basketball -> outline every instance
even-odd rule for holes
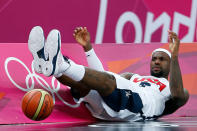
[[[33,89],[25,94],[22,100],[22,110],[25,115],[32,120],[39,121],[39,120],[43,120],[48,117],[51,113],[53,109],[54,104],[53,103],[53,99],[51,95],[48,92],[41,89]]]

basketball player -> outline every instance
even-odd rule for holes
[[[28,46],[33,56],[33,65],[37,73],[42,73],[46,76],[54,76],[63,84],[71,87],[73,96],[78,99],[82,99],[93,116],[99,119],[113,121],[115,120],[120,121],[134,121],[151,119],[155,119],[161,116],[170,114],[174,112],[182,106],[188,101],[189,95],[188,91],[183,86],[182,78],[178,60],[178,55],[180,42],[177,36],[174,32],[169,31],[169,46],[170,52],[164,49],[157,49],[152,52],[150,66],[151,76],[141,76],[137,74],[129,73],[124,73],[120,75],[110,72],[104,70],[102,65],[90,43],[90,35],[86,28],[81,28],[83,27],[76,28],[73,35],[76,40],[84,49],[88,62],[89,68],[77,64],[70,59],[64,57],[61,53],[61,38],[59,30],[52,30],[49,34],[45,43],[42,27],[37,26],[32,29],[29,36]],[[169,82],[168,79],[168,74],[169,76]]]

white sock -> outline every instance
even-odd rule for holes
[[[58,66],[59,70],[58,68],[58,74],[54,74],[54,77],[58,78],[62,76],[63,75],[62,72],[63,72],[70,66],[69,63],[67,63],[64,59],[62,55],[61,59],[63,59],[59,62],[61,63],[57,63],[59,64],[55,66]]]
[[[63,72],[61,73],[67,76],[76,81],[78,81],[82,80],[85,74],[85,67],[81,65],[79,65],[75,63],[71,60],[69,60],[70,64],[70,67]],[[68,64],[67,61],[66,64]]]
[[[101,62],[97,56],[93,48],[89,51],[85,52],[88,64],[89,67],[98,71],[104,71],[104,70],[103,66]]]

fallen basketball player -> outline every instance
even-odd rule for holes
[[[73,35],[76,40],[84,49],[87,59],[89,67],[77,64],[70,59],[62,55],[61,50],[61,38],[59,30],[52,30],[49,34],[45,43],[42,27],[36,26],[31,30],[28,42],[28,46],[34,58],[33,65],[37,73],[42,73],[46,76],[55,76],[59,82],[65,85],[70,86],[73,97],[78,100],[82,98],[87,108],[95,118],[112,121],[133,121],[155,119],[165,115],[171,114],[184,105],[189,100],[189,93],[183,86],[182,77],[179,65],[178,58],[180,41],[175,32],[169,31],[169,51],[165,49],[155,49],[152,53],[150,65],[150,76],[141,76],[137,74],[127,72],[119,75],[108,71],[105,71],[90,42],[90,35],[87,28],[79,27],[75,29]]]

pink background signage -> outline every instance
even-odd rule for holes
[[[87,26],[91,34],[93,43],[145,43],[156,42],[167,43],[167,31],[169,28],[176,32],[180,37],[182,42],[197,42],[197,0],[123,0],[79,0],[31,0],[1,0],[0,5],[0,43],[27,43],[29,33],[32,27],[38,25],[42,26],[46,36],[51,29],[55,28],[59,29],[62,34],[62,41],[66,43],[75,43],[72,34],[75,27],[80,26]]]
[[[50,116],[45,120],[40,122],[82,122],[93,121],[95,120],[90,114],[83,104],[79,105],[76,105],[72,98],[68,87],[60,84],[56,81],[54,77],[50,77],[48,78],[42,75],[36,74],[31,66],[32,58],[31,54],[28,50],[27,43],[2,43],[0,46],[0,57],[1,55],[0,64],[0,109],[0,124],[17,123],[37,123],[36,121],[28,120],[22,112],[21,105],[21,101],[24,94],[28,91],[35,88],[39,88],[47,90],[53,97],[55,104],[54,110]],[[113,43],[109,44],[99,45],[94,45],[96,53],[101,60],[106,70],[109,70],[118,73],[126,72],[127,71],[144,75],[149,75],[149,69],[150,57],[152,50],[159,47],[168,48],[168,45],[159,43],[155,44],[138,45],[134,44],[114,45]],[[196,111],[197,107],[196,104],[194,104],[197,99],[196,95],[197,91],[196,84],[197,86],[197,47],[196,43],[188,43],[184,44],[181,44],[180,51],[179,59],[180,65],[182,72],[183,77],[184,87],[188,89],[191,95],[189,102],[182,108],[172,115],[185,116],[197,115]],[[62,50],[63,54],[68,56],[72,59],[79,64],[87,65],[86,59],[82,49],[79,45],[67,43],[62,45]]]

